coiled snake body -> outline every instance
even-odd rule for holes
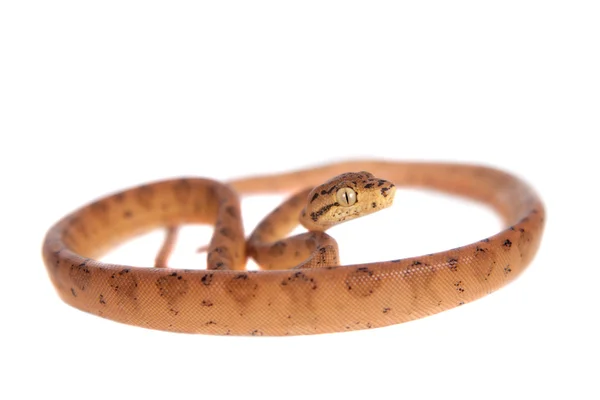
[[[350,161],[282,174],[242,179],[223,184],[209,179],[185,178],[151,183],[105,197],[66,216],[49,230],[43,244],[43,256],[49,275],[61,298],[74,307],[110,319],[147,328],[181,332],[232,335],[289,335],[334,332],[379,327],[416,319],[455,307],[483,296],[503,286],[520,274],[533,258],[542,236],[545,214],[541,200],[527,184],[510,174],[487,167],[457,164],[368,161]],[[356,265],[338,265],[337,243],[323,231],[334,224],[376,211],[391,204],[396,187],[420,187],[468,197],[489,204],[503,217],[507,228],[492,237],[458,248],[424,256]],[[215,228],[208,250],[207,270],[137,267],[102,263],[96,260],[113,246],[136,235],[161,227],[174,227],[188,223],[212,224]],[[243,232],[238,195],[301,190],[260,223],[246,241]],[[247,255],[254,256],[262,271],[244,271]],[[310,231],[290,238],[284,238],[300,222]],[[167,243],[156,264],[164,263],[169,252]]]

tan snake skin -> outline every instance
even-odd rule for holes
[[[291,335],[336,332],[378,327],[409,321],[452,308],[486,295],[510,282],[521,273],[534,257],[542,236],[545,214],[541,200],[527,184],[510,174],[487,167],[457,164],[396,162],[360,160],[332,164],[294,172],[234,180],[227,185],[208,179],[186,178],[150,183],[102,198],[66,216],[50,229],[43,244],[43,258],[52,282],[61,298],[76,308],[110,319],[147,328],[181,332],[229,335]],[[427,188],[468,197],[491,205],[504,219],[507,229],[491,237],[463,247],[418,257],[356,265],[336,266],[337,244],[316,225],[305,236],[281,240],[302,218],[305,225],[311,225],[311,214],[330,206],[316,218],[332,210],[341,215],[340,201],[346,202],[346,188],[336,197],[339,187],[320,190],[324,203],[314,212],[310,207],[311,196],[303,203],[291,199],[308,196],[313,188],[343,173],[368,171],[390,191],[404,187]],[[96,260],[114,246],[134,236],[158,228],[178,226],[187,223],[215,224],[215,231],[209,247],[207,270],[136,267],[102,263]],[[293,193],[302,190],[304,194],[290,197],[293,204],[285,218],[270,215],[275,223],[260,226],[245,242],[238,195],[265,193]],[[362,203],[369,176],[362,176],[356,184],[356,204]],[[264,270],[244,271],[247,253],[255,257]],[[304,207],[308,215],[290,220],[287,215]],[[301,255],[294,255],[298,246],[305,246]]]

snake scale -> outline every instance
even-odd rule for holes
[[[292,335],[337,332],[380,327],[417,319],[461,305],[490,293],[515,279],[534,258],[542,236],[545,214],[542,202],[530,185],[513,175],[493,168],[467,164],[357,160],[336,163],[285,173],[245,178],[224,183],[202,178],[182,178],[149,183],[101,198],[66,216],[49,229],[43,244],[43,258],[50,278],[62,300],[78,309],[127,324],[168,331],[226,335]],[[337,243],[324,231],[335,224],[391,206],[397,187],[423,188],[466,197],[488,204],[502,216],[506,228],[493,236],[465,246],[423,256],[354,265],[338,265]],[[159,228],[169,228],[174,235],[177,226],[191,223],[212,224],[214,232],[208,248],[207,269],[177,269],[159,265],[167,259],[171,247],[167,240],[155,268],[101,263],[98,259],[113,247],[137,235]],[[260,223],[247,239],[243,231],[239,196],[262,193],[295,193]],[[262,269],[250,271],[244,269],[248,255],[253,257]],[[286,237],[301,222],[309,231],[293,237]]]

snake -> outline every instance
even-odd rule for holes
[[[487,295],[513,281],[532,261],[539,247],[544,229],[545,213],[543,202],[532,186],[518,176],[490,166],[462,163],[377,160],[348,160],[286,172],[245,177],[225,182],[199,177],[182,177],[147,183],[100,198],[63,217],[48,230],[42,244],[42,257],[50,279],[61,300],[78,309],[111,320],[144,328],[185,333],[250,336],[281,336],[332,333],[376,328],[407,322],[457,307]],[[421,256],[341,266],[336,240],[324,231],[333,226],[390,207],[403,188],[416,188],[464,197],[490,206],[502,218],[503,228],[493,236],[459,247]],[[207,249],[207,268],[173,268],[166,265],[178,227],[186,224],[207,224],[215,227]],[[100,262],[101,258],[114,247],[134,237],[158,229],[166,229],[168,234],[154,266],[134,266]],[[246,239],[239,202],[243,196],[276,193],[290,196],[261,221]],[[388,220],[386,226],[376,228],[386,235],[393,235],[397,225]],[[260,267],[256,270],[246,270],[247,257],[252,257]],[[304,226],[307,232],[289,236],[298,225]],[[379,249],[375,246],[364,250],[376,254]]]

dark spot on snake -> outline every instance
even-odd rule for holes
[[[279,256],[283,255],[288,244],[283,241],[278,241],[271,246],[269,250],[269,254],[272,256]]]
[[[489,243],[490,241],[490,239],[488,238],[484,238],[486,239],[482,239],[481,242],[484,243]]]
[[[124,191],[113,196],[115,201],[119,203],[122,203],[124,201],[125,197],[125,195]]]
[[[369,183],[365,185],[364,184],[364,188],[369,189],[367,188],[372,188],[374,185],[374,183]]]
[[[71,292],[74,297],[77,297],[76,290],[75,292],[74,288],[71,288]]]
[[[100,294],[99,297],[99,303],[105,305],[106,303],[105,299],[104,298],[103,294]]]
[[[355,271],[358,271],[362,273],[366,273],[370,276],[374,275],[373,274],[373,272],[367,267],[360,267]]]
[[[458,303],[458,306],[461,306],[465,304],[465,303],[466,302],[462,301]]]
[[[510,248],[512,246],[512,242],[508,239],[506,239],[503,244],[503,246],[506,246],[504,247]]]
[[[291,276],[286,279],[284,279],[281,283],[282,286],[287,286],[287,285],[297,281],[306,282],[312,283],[311,288],[313,290],[317,288],[314,278],[310,278],[305,274],[301,271],[297,271],[299,272],[296,272]]]
[[[333,186],[326,191],[322,191],[321,194],[329,194],[336,189],[336,186],[335,185]],[[326,193],[323,193],[324,192]]]
[[[227,206],[225,210],[226,213],[233,218],[235,218],[237,217],[237,213],[236,208],[232,206]]]
[[[307,237],[304,241],[305,246],[309,251],[313,251],[316,247],[318,242],[314,235],[310,235],[310,233],[309,232],[310,237]]]
[[[487,249],[477,246],[476,249],[476,254],[479,253],[483,253],[487,251]]]
[[[214,325],[218,324],[214,321],[211,320],[207,322],[206,321],[205,325]]]
[[[213,306],[213,305],[212,301],[208,300],[203,300],[201,304],[202,306],[209,307]]]
[[[132,217],[133,215],[132,211],[128,210],[126,210],[125,212],[124,210],[123,217],[127,219],[128,219]]]
[[[181,277],[176,273],[159,278],[156,282],[156,286],[159,292],[159,296],[164,298],[171,307],[169,311],[173,311],[177,316],[178,310],[172,309],[178,302],[181,297],[187,294],[188,290],[188,281],[179,278]]]
[[[135,276],[129,274],[130,270],[128,269],[123,269],[120,271],[112,274],[110,278],[109,284],[112,289],[121,296],[120,301],[124,300],[129,302],[137,300],[137,289],[138,285]]]
[[[98,201],[96,202],[91,204],[90,207],[93,213],[100,214],[101,217],[106,217],[106,212],[107,214],[108,209],[107,205],[102,201]]]
[[[530,245],[533,239],[533,235],[529,231],[521,230],[521,234],[519,239],[517,245],[521,258],[528,260],[532,254],[533,249]]]
[[[212,250],[209,254],[209,255],[212,253],[216,253],[222,256],[228,257],[229,256],[229,252],[228,248],[224,247],[216,247],[216,248]]]
[[[318,193],[315,193],[310,201],[311,204],[315,199],[317,199],[319,195]]]
[[[303,271],[298,271],[289,276],[281,282],[281,288],[285,294],[289,297],[292,303],[299,306],[303,305],[311,310],[314,307],[312,303],[313,297],[312,292],[317,289],[317,284],[314,279],[308,276]]]
[[[379,180],[378,183],[378,187],[379,187],[385,184],[385,180]]]
[[[510,264],[508,265],[504,268],[504,274],[507,275],[508,275],[508,273],[512,272],[512,269],[510,268]]]
[[[224,265],[224,263],[222,262],[217,262],[215,265],[215,269],[222,269]]]
[[[383,309],[383,314],[386,314],[391,311],[391,308],[387,307],[386,307],[384,308]]]
[[[422,265],[422,262],[418,261],[413,261],[412,265],[414,266],[418,266]]]
[[[391,188],[387,188],[383,187],[382,189],[381,187],[381,195],[385,197],[389,196],[388,195],[387,191]]]
[[[372,202],[372,208],[376,208],[376,202]]]
[[[454,286],[455,286],[457,291],[461,293],[462,293],[466,290],[462,287],[462,282],[461,280],[454,282]]]
[[[70,267],[69,276],[76,287],[82,291],[85,290],[91,278],[91,272],[87,267],[85,262],[78,265],[73,265]]]
[[[55,252],[54,251],[54,255],[56,258],[55,266],[57,269],[60,265],[61,260],[60,257],[60,253],[62,250],[62,249]]]
[[[229,280],[225,284],[225,288],[228,294],[232,296],[237,302],[242,303],[246,303],[257,296],[255,293],[258,286],[252,279],[250,279],[248,273],[240,273],[235,276]]]
[[[263,334],[264,333],[258,330],[253,330],[251,333],[252,336],[262,336]]]
[[[448,265],[450,270],[456,272],[457,270],[458,259],[454,258],[449,258],[447,261]]]
[[[396,260],[391,260],[392,263],[397,263],[402,261],[402,259],[394,259]]]
[[[152,204],[152,200],[154,195],[154,191],[152,187],[144,185],[139,187],[136,192],[137,201],[144,207],[147,208],[151,208]]]
[[[212,282],[213,278],[213,274],[211,273],[207,273],[209,274],[205,274],[201,279],[202,284],[206,286],[209,286]]]
[[[346,287],[353,296],[360,297],[367,297],[374,293],[381,284],[381,278],[367,267],[360,267],[348,274],[345,280]]]
[[[227,227],[224,227],[220,229],[219,232],[221,235],[227,238],[232,238],[232,233],[231,229]]]
[[[494,269],[496,262],[497,261],[493,261],[490,265],[487,272],[486,277],[485,276],[484,280],[487,280],[491,275]]]
[[[313,221],[318,221],[319,217],[329,210],[330,208],[335,206],[339,206],[339,204],[338,202],[334,202],[336,203],[329,204],[323,207],[317,211],[310,214]]]

